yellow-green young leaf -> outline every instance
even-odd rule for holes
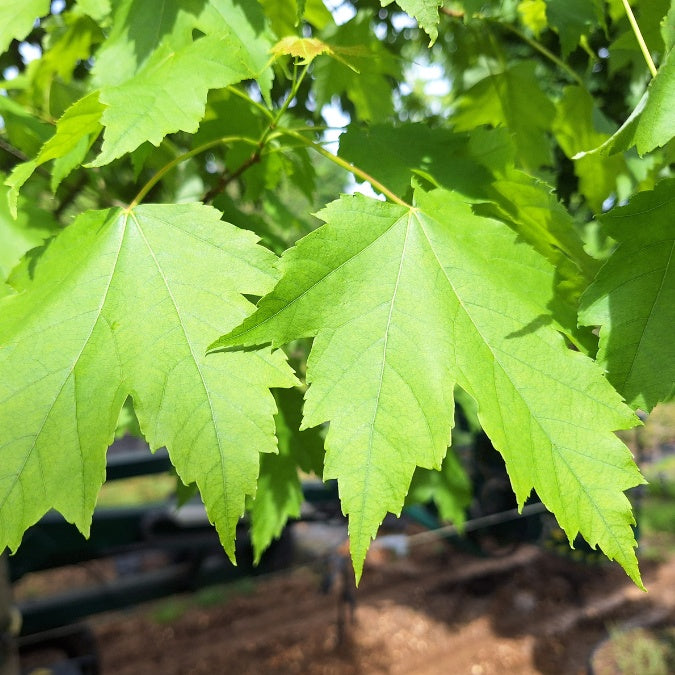
[[[324,478],[337,478],[344,512],[348,513],[352,556],[358,577],[370,542],[387,511],[400,513],[415,467],[440,468],[449,441],[453,418],[453,390],[456,383],[478,403],[480,422],[504,458],[520,506],[534,489],[573,541],[578,532],[620,564],[639,585],[631,507],[623,491],[643,482],[629,452],[612,431],[633,426],[637,420],[591,359],[568,349],[561,335],[551,326],[549,305],[554,297],[554,268],[502,223],[473,214],[471,207],[451,192],[416,193],[417,207],[410,209],[354,195],[335,201],[319,214],[326,224],[300,241],[281,258],[282,280],[243,324],[211,346],[215,348],[271,343],[274,347],[300,337],[315,337],[308,363],[304,426],[314,426],[329,420]]]
[[[0,4],[0,54],[5,52],[13,39],[22,40],[33,28],[35,21],[49,12],[50,0],[3,0]]]
[[[582,298],[580,320],[586,325],[601,325],[598,360],[607,370],[609,379],[631,405],[650,411],[658,402],[671,398],[675,392],[675,342],[673,338],[675,323],[675,230],[673,224],[675,209],[675,179],[667,179],[659,183],[653,191],[638,193],[626,206],[614,209],[600,218],[607,231],[619,244]]]
[[[443,4],[443,0],[396,0],[396,4],[398,4],[402,10],[417,20],[420,27],[426,32],[430,39],[430,46],[434,44],[438,36],[439,9]],[[381,5],[385,7],[393,3],[395,0],[381,0]]]
[[[98,491],[105,475],[105,450],[112,440],[121,406],[131,394],[141,428],[152,448],[166,446],[183,483],[196,482],[228,555],[233,556],[235,526],[244,509],[246,496],[255,492],[260,452],[275,452],[274,405],[269,386],[289,386],[295,381],[281,353],[267,350],[204,356],[211,336],[240,322],[253,308],[241,293],[262,294],[273,285],[272,254],[256,244],[256,236],[221,221],[217,211],[199,204],[142,206],[129,211],[118,209],[84,213],[54,241],[37,264],[33,282],[21,293],[0,300],[0,549],[18,547],[24,530],[53,507],[87,534]]]
[[[283,38],[272,48],[271,53],[277,56],[287,55],[300,60],[301,65],[306,65],[310,63],[318,56],[325,53],[330,54],[333,52],[329,45],[315,38],[307,38],[296,36],[287,36]]]
[[[319,107],[329,103],[334,96],[346,95],[354,105],[358,117],[362,120],[377,121],[388,116],[393,110],[391,78],[400,78],[401,71],[399,63],[380,40],[373,35],[370,28],[372,14],[361,10],[353,19],[341,26],[329,25],[320,37],[329,44],[335,53],[344,56],[339,61],[334,58],[325,57],[317,59],[314,65],[314,89]]]
[[[545,0],[521,0],[518,4],[518,13],[523,24],[537,36],[547,28],[548,22],[546,15],[546,4]]]

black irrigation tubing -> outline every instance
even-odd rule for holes
[[[455,525],[449,525],[407,536],[407,541],[410,546],[414,546],[453,535],[460,535],[465,533],[482,529],[495,525],[546,512],[546,507],[541,503],[536,503],[524,507],[521,512],[516,508],[472,519],[465,522],[461,528]]]

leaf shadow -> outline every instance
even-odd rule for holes
[[[534,333],[540,328],[551,325],[553,321],[550,315],[542,313],[536,317],[520,329],[512,332],[505,336],[508,339],[512,339],[524,336],[528,334]]]

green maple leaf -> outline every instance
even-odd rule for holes
[[[314,64],[314,90],[319,107],[329,103],[334,96],[346,95],[354,105],[358,117],[363,120],[378,120],[386,117],[393,111],[391,78],[399,78],[401,74],[400,66],[392,54],[372,33],[370,28],[372,17],[370,12],[360,11],[353,19],[340,26],[328,25],[320,37],[336,52],[340,53],[342,58],[337,60],[328,56],[317,58]]]
[[[51,215],[24,199],[20,204],[17,219],[10,212],[7,197],[8,190],[0,185],[0,281],[6,280],[13,269],[27,251],[41,245],[45,240],[54,235],[58,231],[58,227]]]
[[[624,123],[614,134],[598,147],[577,154],[573,159],[578,159],[597,153],[608,155],[624,151],[636,146],[638,153],[642,155],[667,144],[675,135],[675,63],[675,50],[671,50],[660,67],[655,78],[651,81],[647,90],[631,114]]]
[[[0,54],[5,52],[13,39],[22,40],[32,30],[36,19],[45,15],[49,12],[50,0],[4,0],[0,5]]]
[[[439,9],[443,4],[443,0],[396,0],[396,2],[404,12],[415,18],[422,29],[429,35],[430,41],[430,46],[434,44],[438,36]],[[385,7],[393,3],[395,0],[381,0],[381,5]]]
[[[321,475],[323,464],[323,438],[317,429],[299,430],[302,418],[302,395],[298,389],[286,389],[275,392],[278,412],[275,418],[278,441],[278,454],[265,454],[261,457],[260,476],[255,497],[248,509],[251,517],[251,538],[256,564],[274,539],[278,538],[289,519],[299,517],[304,497],[299,471]]]
[[[534,169],[550,162],[550,145],[547,135],[555,114],[554,106],[538,85],[534,62],[521,62],[500,73],[483,78],[460,98],[457,113],[450,117],[456,131],[463,131],[472,129],[483,124],[489,124],[496,127],[505,126],[512,132],[519,159],[526,168]]]
[[[470,506],[472,499],[472,488],[471,481],[453,449],[449,448],[439,471],[418,468],[415,472],[412,479],[406,500],[406,506],[413,504],[423,504],[433,501],[438,511],[441,520],[453,522],[457,526],[461,528],[466,518],[466,509]]]
[[[105,129],[101,152],[90,166],[102,166],[133,150],[147,140],[158,146],[166,134],[178,131],[195,132],[204,115],[208,89],[220,88],[256,76],[237,43],[224,37],[207,36],[177,51],[157,50],[142,70],[131,79],[119,85],[105,88],[100,92],[100,100],[106,107],[101,119]]]
[[[16,216],[16,203],[20,189],[39,166],[53,159],[61,163],[55,166],[52,182],[53,191],[69,171],[81,161],[92,143],[98,136],[102,128],[100,122],[104,107],[99,101],[98,92],[93,92],[77,101],[67,109],[57,123],[55,134],[43,144],[36,158],[16,165],[5,183],[11,188],[8,197],[11,211]]]
[[[141,429],[153,449],[165,445],[183,483],[196,482],[228,555],[233,556],[235,528],[248,496],[255,492],[260,452],[274,452],[274,401],[267,387],[289,386],[295,381],[281,353],[262,351],[205,357],[208,336],[239,323],[252,309],[241,293],[263,294],[275,281],[269,269],[275,256],[256,244],[256,236],[221,221],[217,210],[197,204],[149,206],[85,213],[52,243],[37,265],[33,282],[22,293],[3,298],[0,309],[0,549],[18,547],[23,531],[53,507],[87,534],[98,491],[105,475],[105,450],[112,441],[121,406],[131,394]]]
[[[604,25],[604,4],[602,0],[546,0],[546,15],[550,26],[558,32],[564,57],[576,48],[582,37],[588,35],[593,29]]]
[[[456,383],[477,401],[482,426],[503,456],[520,506],[534,489],[573,541],[578,532],[622,565],[639,585],[630,505],[623,491],[643,481],[627,449],[611,431],[633,426],[637,420],[590,359],[567,348],[561,335],[552,326],[548,306],[553,296],[554,268],[500,222],[475,215],[470,206],[453,194],[439,189],[429,194],[418,191],[416,209],[387,204],[356,195],[335,201],[319,214],[326,224],[302,240],[281,258],[282,280],[242,325],[216,342],[212,348],[269,343],[276,347],[298,337],[315,337],[308,363],[304,427],[331,421],[326,441],[325,478],[337,478],[344,512],[348,513],[352,556],[358,577],[370,542],[387,511],[400,513],[415,467],[439,468],[445,455],[453,420],[453,390]]]
[[[243,4],[235,0],[159,0],[120,0],[116,4],[112,25],[106,40],[97,53],[93,71],[94,86],[101,87],[118,85],[130,79],[143,69],[160,47],[174,52],[189,46],[193,41],[193,31],[197,30],[205,35],[224,35],[236,47],[235,52],[244,52],[252,70],[261,75],[261,85],[266,95],[271,85],[271,72],[266,72],[269,58],[268,53],[271,42],[266,30],[260,29],[265,20],[262,11],[256,2]]]
[[[411,177],[416,175],[435,185],[461,193],[467,200],[493,203],[477,204],[474,210],[505,221],[530,244],[556,266],[560,295],[568,305],[565,318],[558,314],[570,338],[579,346],[596,347],[588,341],[588,331],[579,331],[576,314],[578,297],[597,272],[598,265],[585,251],[573,220],[565,208],[557,201],[551,186],[514,168],[510,139],[505,129],[492,130],[478,129],[462,134],[454,133],[446,129],[434,129],[422,124],[405,124],[400,126],[375,125],[368,128],[352,126],[340,139],[340,155],[363,169],[402,196],[409,194]]]
[[[600,218],[609,233],[619,244],[582,298],[580,320],[586,325],[601,325],[598,361],[608,370],[608,378],[633,406],[649,411],[659,402],[673,397],[675,377],[675,344],[673,340],[673,327],[675,323],[675,235],[673,229],[673,215],[675,203],[675,179],[668,179],[659,183],[653,191],[638,193],[626,206],[614,209]]]

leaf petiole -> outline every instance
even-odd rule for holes
[[[154,186],[170,171],[183,162],[212,148],[222,144],[226,144],[236,142],[242,142],[257,146],[259,141],[246,137],[233,135],[223,137],[210,141],[179,155],[165,165],[150,178],[137,194],[127,208],[129,210],[135,208],[145,197]]]
[[[333,154],[317,143],[306,138],[296,131],[291,129],[280,129],[281,132],[298,140],[305,146],[311,148],[316,152],[352,174],[370,183],[372,187],[382,193],[392,202],[409,209],[414,208],[372,176],[358,167]]]
[[[657,69],[645,41],[628,0],[622,0],[623,6],[645,60],[652,77],[656,77],[657,73]]]

